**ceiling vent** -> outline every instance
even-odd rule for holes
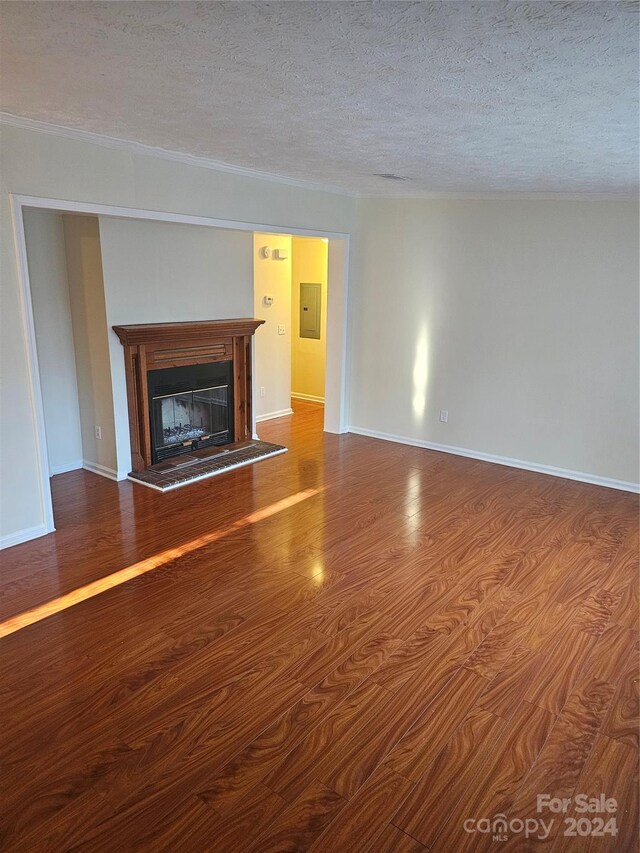
[[[404,177],[393,173],[376,173],[375,176],[386,180],[397,181],[403,181],[408,180]]]

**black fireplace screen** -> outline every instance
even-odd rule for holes
[[[149,407],[153,463],[175,455],[206,447],[225,444],[233,441],[233,393],[231,369],[231,361],[154,370],[148,372]]]
[[[161,422],[161,428],[156,431],[156,445],[158,449],[227,432],[229,427],[228,420],[228,386],[224,385],[157,397],[153,398],[154,417]]]

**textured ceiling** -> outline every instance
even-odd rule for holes
[[[422,192],[517,193],[630,192],[638,183],[638,4],[613,2],[542,2],[6,2],[1,5],[2,55],[1,109],[8,113],[363,193],[418,194]],[[408,178],[402,184],[375,177],[375,173],[396,173]]]

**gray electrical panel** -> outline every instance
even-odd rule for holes
[[[300,337],[307,338],[320,339],[321,335],[321,283],[300,283]]]

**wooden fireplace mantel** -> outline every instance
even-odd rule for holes
[[[222,361],[231,361],[234,387],[234,441],[244,441],[252,436],[251,339],[256,330],[265,321],[251,318],[239,319],[128,325],[112,327],[125,348],[125,365],[133,471],[140,472],[152,465],[151,438],[147,375],[150,370]]]

